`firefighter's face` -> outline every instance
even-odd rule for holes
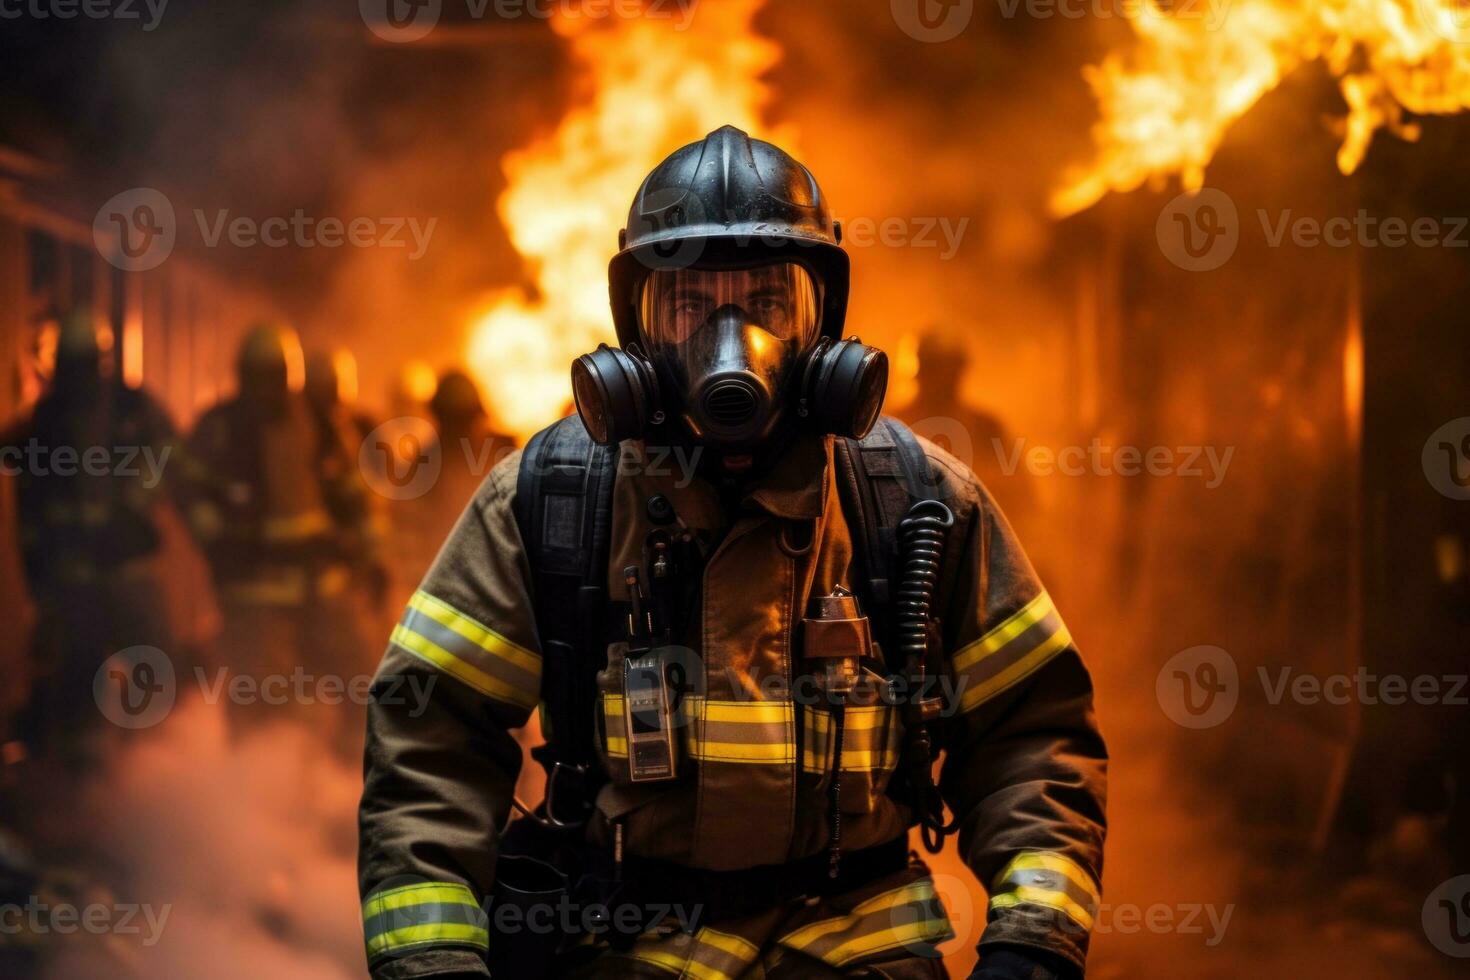
[[[817,297],[813,280],[805,268],[795,263],[781,262],[745,269],[723,270],[658,270],[650,276],[643,290],[640,319],[644,339],[673,389],[686,423],[697,438],[730,449],[749,450],[766,438],[781,418],[794,365],[815,340],[817,329]]]

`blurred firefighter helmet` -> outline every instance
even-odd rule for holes
[[[334,350],[315,350],[307,356],[305,368],[305,390],[308,398],[314,405],[323,408],[339,405],[351,405],[356,402],[358,393],[358,367],[356,359],[350,350],[339,348]]]
[[[441,428],[455,430],[468,429],[487,415],[477,385],[464,371],[452,369],[442,375],[428,406]]]
[[[60,318],[56,339],[53,382],[57,390],[88,389],[96,387],[102,372],[101,354],[103,346],[96,326],[91,316],[84,312],[73,312]]]
[[[276,402],[284,400],[288,393],[301,390],[304,385],[305,366],[301,345],[296,332],[287,325],[277,322],[265,321],[252,327],[241,344],[237,365],[241,396],[249,400]]]

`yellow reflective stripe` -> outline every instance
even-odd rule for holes
[[[975,663],[999,650],[1008,643],[1045,618],[1054,608],[1048,593],[1043,591],[1020,610],[954,655],[953,664],[955,671],[963,671]]]
[[[896,709],[889,705],[849,705],[845,710],[843,747],[841,768],[846,771],[860,772],[891,769],[897,766],[901,736]],[[802,765],[806,772],[826,772],[830,770],[832,750],[831,744],[832,718],[827,712],[807,709],[803,713],[804,743]],[[875,744],[881,736],[882,744]]]
[[[782,724],[792,716],[792,702],[776,701],[716,701],[707,699],[702,701],[700,716],[705,722],[717,722]]]
[[[933,942],[952,937],[953,933],[948,921],[943,918],[922,920],[859,936],[834,948],[822,959],[835,966],[842,966],[858,958],[916,942]]]
[[[866,731],[884,726],[894,713],[894,707],[886,704],[874,705],[849,705],[844,710],[844,727],[847,732]],[[809,710],[804,713],[808,726],[816,730],[818,734],[825,734],[831,727],[832,717],[825,711]]]
[[[730,700],[689,699],[688,737],[691,756],[698,760],[712,762],[789,764],[796,762],[796,745],[794,736],[795,710],[791,701],[731,701]]]
[[[983,683],[967,689],[961,697],[961,711],[968,711],[1022,680],[1044,665],[1053,657],[1071,644],[1072,638],[1068,629],[1063,625],[1041,644],[1017,662]]]
[[[446,603],[426,592],[418,590],[409,601],[410,606],[494,656],[501,658],[527,671],[540,674],[541,662],[538,655],[454,609]]]
[[[695,748],[695,758],[704,761],[729,762],[756,762],[789,763],[795,761],[795,742],[777,743],[742,743],[697,741]]]
[[[779,944],[804,953],[840,968],[857,959],[900,946],[919,942],[934,943],[954,936],[952,928],[938,907],[932,881],[925,879],[881,894],[858,905],[850,914],[810,924],[780,939]],[[903,914],[906,905],[915,917],[910,921],[896,920]],[[930,915],[936,909],[940,914]]]
[[[465,885],[442,883],[430,883],[405,886],[373,894],[363,905],[362,910],[365,921],[385,911],[427,904],[459,904],[478,907],[470,890]]]
[[[759,948],[741,937],[716,931],[707,927],[701,929],[695,938],[695,947],[685,967],[685,974],[698,980],[734,980],[738,976],[744,976],[747,968],[759,955]]]
[[[406,927],[372,938],[367,944],[368,954],[372,956],[391,951],[398,951],[410,946],[454,942],[462,942],[488,948],[489,939],[488,930],[480,926],[452,923],[432,923]]]
[[[399,625],[394,627],[391,637],[393,643],[416,655],[485,695],[529,709],[536,707],[539,699],[535,692],[527,692],[493,677],[471,664],[457,657],[431,641]]]
[[[932,882],[925,880],[883,893],[855,907],[851,914],[812,923],[781,938],[780,944],[799,950],[825,935],[839,931],[853,924],[863,915],[873,912],[880,912],[913,901],[927,900],[934,897]]]
[[[601,692],[603,712],[604,734],[604,748],[609,757],[626,758],[628,753],[624,712],[624,697],[620,693]]]
[[[686,961],[685,956],[653,948],[647,949],[640,949],[636,947],[625,955],[631,958],[668,970],[676,975],[682,974]]]
[[[734,975],[691,959],[685,966],[683,975],[698,980],[734,980]]]
[[[742,937],[717,931],[707,927],[700,930],[696,938],[699,943],[711,946],[747,961],[753,961],[759,954],[759,947]]]
[[[1084,928],[1090,930],[1093,924],[1093,916],[1064,893],[1027,886],[1021,886],[992,898],[989,904],[991,908],[1006,908],[1024,904],[1039,905],[1057,910],[1066,914]]]
[[[488,948],[488,930],[482,912],[469,888],[463,884],[426,882],[402,886],[373,894],[362,905],[367,953],[371,957],[415,946],[452,943]],[[465,910],[454,914],[453,909]]]
[[[992,891],[1000,892],[1005,883],[1017,870],[1043,870],[1055,872],[1065,877],[1090,897],[1094,903],[1100,904],[1101,896],[1089,873],[1073,860],[1060,853],[1052,852],[1023,852],[1012,859],[996,878]]]
[[[738,763],[795,763],[796,743],[794,739],[795,709],[791,702],[743,701],[713,701],[698,697],[687,697],[682,704],[675,721],[689,756],[700,761]],[[601,694],[605,727],[604,746],[609,757],[626,757],[628,753],[624,695],[605,692]]]

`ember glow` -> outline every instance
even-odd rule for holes
[[[685,31],[672,31],[665,20],[617,17],[598,25],[585,18],[552,20],[558,32],[570,40],[581,97],[552,133],[503,160],[510,184],[498,203],[499,213],[536,286],[534,296],[511,290],[484,298],[472,315],[467,358],[506,428],[524,439],[561,414],[570,401],[569,363],[611,336],[607,289],[607,264],[616,250],[618,231],[625,223],[631,192],[666,154],[727,123],[793,145],[792,133],[764,131],[758,120],[769,94],[760,76],[780,58],[779,46],[755,33],[751,22],[764,0],[731,0],[701,6]]]
[[[1092,164],[1069,172],[1050,202],[1055,215],[1069,215],[1090,207],[1110,191],[1128,192],[1146,183],[1178,175],[1187,190],[1203,185],[1204,171],[1229,127],[1293,71],[1310,62],[1322,62],[1337,80],[1348,109],[1336,162],[1345,175],[1355,171],[1380,128],[1408,140],[1416,139],[1420,130],[1405,114],[1455,114],[1470,105],[1470,11],[1461,0],[1221,0],[1208,16],[1193,3],[1173,14],[1162,12],[1151,2],[1141,4],[1131,22],[1138,44],[1084,70],[1099,103],[1102,117],[1093,130],[1098,151]]]

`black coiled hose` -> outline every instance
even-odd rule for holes
[[[922,663],[927,652],[931,602],[937,586],[947,533],[956,521],[952,512],[942,501],[928,499],[915,503],[897,527],[898,548],[902,563],[896,599],[896,624],[900,650],[906,661],[912,656]]]
[[[939,578],[947,535],[955,521],[953,513],[943,502],[931,499],[916,502],[896,528],[898,549],[902,565],[895,602],[895,634],[909,678],[911,703],[907,725],[905,755],[922,840],[929,853],[939,853],[945,836],[957,829],[957,821],[944,821],[944,804],[932,777],[933,747],[927,719],[937,713],[939,705],[928,698],[929,679],[925,676],[929,650],[930,609]]]

